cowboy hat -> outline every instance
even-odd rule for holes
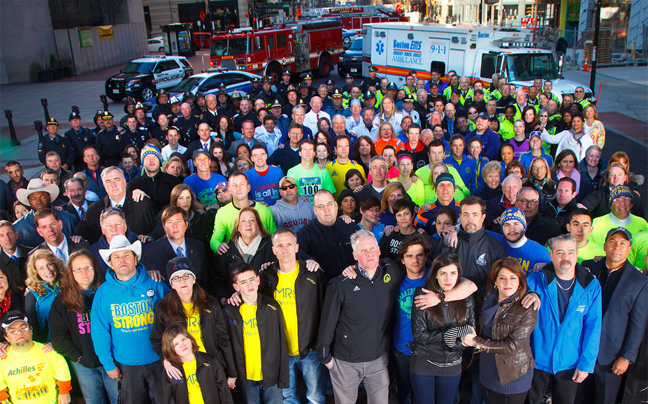
[[[59,191],[59,187],[55,184],[46,185],[41,179],[38,178],[30,180],[26,189],[21,188],[16,191],[16,196],[19,201],[20,202],[25,205],[30,206],[28,198],[31,194],[39,192],[45,192],[49,193],[51,201],[53,201],[58,197]]]
[[[106,264],[110,265],[110,257],[113,253],[121,251],[132,251],[136,255],[139,263],[141,256],[142,246],[139,240],[131,244],[125,236],[121,235],[117,235],[111,240],[110,244],[109,249],[100,249],[99,252],[102,258],[106,263]]]

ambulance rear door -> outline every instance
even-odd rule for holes
[[[449,66],[450,62],[450,40],[437,35],[428,35],[428,38],[424,47],[424,57],[426,61],[427,73],[429,73],[434,67],[438,70],[441,77],[445,76],[449,70],[454,69],[456,70],[456,67]]]

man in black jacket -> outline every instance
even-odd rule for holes
[[[289,229],[280,229],[272,235],[272,249],[278,262],[262,272],[260,289],[262,293],[275,298],[279,304],[283,314],[290,375],[290,387],[283,390],[283,398],[289,402],[299,402],[297,370],[300,370],[307,388],[306,396],[311,403],[324,403],[325,395],[320,382],[322,369],[315,352],[321,312],[324,298],[325,276],[321,268],[311,273],[308,269],[305,262],[296,258],[299,247],[295,233]]]
[[[154,145],[146,145],[141,152],[141,161],[144,168],[144,173],[140,176],[130,181],[127,186],[127,190],[131,191],[138,189],[144,192],[155,203],[157,211],[160,211],[166,206],[170,204],[170,194],[174,187],[182,182],[179,178],[165,172],[161,171],[162,157],[159,150]]]
[[[645,303],[648,299],[648,279],[644,275],[628,262],[627,257],[631,250],[632,234],[623,227],[615,227],[607,233],[604,246],[606,256],[604,260],[595,261],[591,260],[581,263],[597,278],[601,285],[602,311],[601,341],[593,377],[588,377],[578,390],[577,403],[614,404],[622,381],[623,374],[627,371],[629,364],[636,362],[648,319],[648,311]]]
[[[168,261],[176,257],[186,257],[190,259],[192,263],[194,275],[197,283],[205,289],[209,290],[208,279],[209,272],[208,261],[204,245],[199,241],[194,239],[186,238],[185,235],[188,225],[188,214],[184,209],[177,206],[169,206],[163,212],[161,218],[162,223],[166,236],[152,243],[145,244],[141,262],[149,270],[157,270],[161,272],[168,286],[171,287],[170,280],[171,273],[166,272]]]
[[[543,214],[543,216],[552,221],[556,222],[560,227],[560,229],[563,234],[567,233],[566,225],[568,222],[572,212],[577,208],[577,200],[576,183],[571,177],[563,177],[558,182],[556,186],[556,196],[547,205]]]
[[[242,263],[234,268],[231,274],[234,288],[240,293],[242,304],[238,307],[228,304],[223,309],[232,346],[238,377],[237,382],[244,392],[247,403],[281,404],[283,400],[281,389],[289,388],[289,378],[288,359],[282,312],[278,303],[271,297],[258,293],[260,278],[250,265]],[[262,341],[264,349],[260,349]]]
[[[327,289],[320,325],[320,331],[317,351],[321,362],[329,369],[336,402],[341,403],[356,403],[359,383],[364,382],[369,403],[387,404],[389,395],[388,354],[391,343],[393,311],[403,274],[403,272],[394,261],[389,260],[379,261],[380,250],[374,234],[365,230],[357,230],[350,239],[359,274],[355,279],[339,276],[331,280]]]
[[[299,257],[307,261],[315,260],[321,267],[329,280],[341,274],[344,268],[353,264],[354,260],[349,237],[359,229],[358,225],[354,223],[346,223],[337,217],[338,206],[332,194],[326,190],[320,190],[314,194],[313,201],[316,218],[299,230],[297,234],[298,243],[300,246]]]
[[[147,235],[155,228],[157,214],[154,202],[149,198],[143,198],[137,202],[133,198],[133,193],[126,190],[126,181],[122,172],[119,168],[112,166],[103,170],[101,174],[101,179],[105,188],[107,193],[106,197],[95,202],[89,206],[88,211],[84,219],[78,223],[74,230],[74,235],[79,235],[85,239],[91,244],[97,243],[101,235],[100,218],[101,212],[108,207],[115,207],[120,209],[125,213],[127,224],[129,229],[139,235]]]
[[[18,288],[21,290],[25,287],[25,281],[27,277],[26,272],[26,265],[27,259],[30,249],[18,243],[18,235],[12,223],[6,220],[0,220],[0,266],[8,269],[12,276]]]

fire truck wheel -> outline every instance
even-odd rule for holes
[[[318,76],[323,78],[328,77],[329,77],[331,70],[331,62],[329,57],[327,56],[322,56],[319,61],[319,65],[317,73]]]
[[[281,78],[282,71],[281,66],[277,63],[276,62],[271,64],[270,65],[266,70],[266,75],[271,76],[273,79],[274,83],[279,83]]]

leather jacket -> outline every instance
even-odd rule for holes
[[[495,314],[493,321],[492,334],[492,339],[484,339],[478,336],[475,340],[480,350],[495,354],[495,359],[500,383],[504,385],[519,378],[534,368],[535,364],[530,345],[530,336],[537,323],[537,311],[532,308],[523,308],[520,297],[512,301],[502,303]],[[480,330],[483,326],[483,318],[480,322]]]
[[[427,309],[421,310],[413,305],[411,314],[412,328],[413,332],[412,355],[421,357],[422,359],[439,364],[449,364],[461,360],[463,351],[465,347],[461,342],[461,338],[458,338],[453,348],[449,348],[444,339],[444,333],[449,330],[459,325],[449,319],[448,310],[448,305],[441,304],[445,320],[445,324],[441,325],[437,324],[431,320]],[[474,304],[472,296],[465,299],[466,307],[466,320],[465,324],[475,327]],[[415,292],[415,296],[422,294],[422,288],[417,288]]]

